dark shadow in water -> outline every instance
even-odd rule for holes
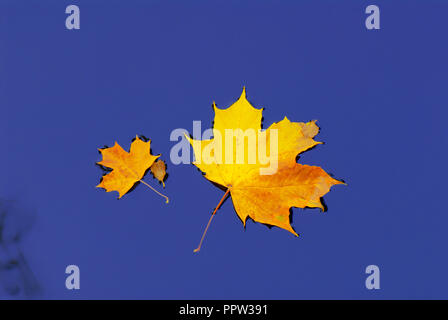
[[[6,200],[0,198],[0,297],[5,294],[13,298],[36,298],[41,292],[41,287],[36,278],[21,248],[21,243],[24,237],[29,231],[34,223],[35,217],[35,213],[23,208],[16,200]]]

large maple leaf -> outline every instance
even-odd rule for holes
[[[168,203],[168,198],[156,190],[144,181],[142,179],[150,167],[154,176],[162,183],[166,173],[164,162],[160,160],[156,161],[161,155],[152,155],[150,146],[151,140],[145,141],[136,136],[130,147],[130,152],[125,151],[116,141],[114,147],[99,149],[103,157],[102,161],[97,162],[98,165],[113,169],[111,172],[103,176],[98,188],[103,188],[108,192],[117,191],[120,198],[131,190],[136,183],[141,182],[166,199],[166,203]]]
[[[226,129],[241,130],[253,129],[259,133],[262,128],[262,109],[255,109],[246,98],[245,88],[242,93],[239,99],[227,109],[220,109],[213,104],[215,114],[213,132],[214,138],[207,140],[195,140],[187,137],[193,148],[196,160],[193,164],[201,170],[206,178],[226,191],[224,196],[213,213],[207,226],[206,232],[214,215],[226,196],[230,194],[236,212],[245,226],[248,217],[257,222],[282,228],[298,236],[290,224],[290,207],[296,207],[303,208],[308,207],[325,209],[321,199],[330,189],[334,185],[344,183],[333,178],[320,167],[297,164],[296,159],[297,155],[321,143],[312,139],[320,131],[314,120],[306,123],[288,121],[286,117],[279,122],[272,124],[266,131],[265,149],[270,151],[271,133],[275,128],[278,139],[278,168],[274,174],[260,174],[260,169],[267,167],[258,160],[254,163],[226,163],[223,154],[212,151],[217,143],[226,144]],[[248,152],[258,152],[248,144],[244,144],[245,159],[249,157]],[[237,146],[233,150],[233,159],[236,158]],[[200,249],[205,233],[196,251]],[[221,137],[219,141],[215,141],[217,134]],[[197,161],[198,157],[202,160]]]

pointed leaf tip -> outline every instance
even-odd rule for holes
[[[244,85],[243,88],[240,98],[240,99],[243,98],[245,99],[246,97],[246,89]]]

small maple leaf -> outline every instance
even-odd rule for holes
[[[119,193],[119,199],[133,188],[137,182],[141,182],[166,199],[166,204],[169,201],[167,197],[156,190],[144,181],[142,179],[149,168],[163,161],[155,161],[160,155],[155,156],[150,153],[150,146],[151,140],[144,142],[137,135],[130,148],[130,152],[125,151],[116,141],[114,146],[109,148],[99,149],[103,157],[102,161],[97,162],[98,165],[113,169],[111,172],[103,176],[101,181],[97,188],[104,188],[107,192],[116,191]],[[165,174],[165,170],[157,169],[158,174],[156,178],[163,181]]]
[[[164,178],[165,180],[166,174],[166,165],[164,161],[162,160],[157,160],[157,161],[153,163],[153,164],[150,168],[151,172],[155,178],[161,182],[163,186],[164,187],[165,187]]]
[[[213,130],[214,138],[207,140],[195,140],[187,137],[193,148],[196,160],[193,164],[201,170],[206,178],[226,191],[223,197],[211,216],[198,247],[195,252],[199,251],[206,232],[214,215],[229,194],[232,199],[235,211],[245,226],[248,217],[257,222],[282,228],[298,236],[290,224],[290,207],[297,207],[301,208],[310,207],[316,207],[325,210],[320,198],[330,190],[331,186],[344,183],[327,174],[322,168],[315,166],[301,165],[296,162],[297,155],[321,143],[313,140],[319,129],[314,120],[308,123],[292,122],[285,117],[282,121],[272,124],[266,131],[265,150],[271,142],[271,132],[276,131],[278,139],[278,168],[274,174],[260,174],[260,169],[267,166],[258,161],[251,163],[225,162],[221,152],[209,152],[219,143],[225,146],[227,137],[224,133],[229,129],[244,131],[250,129],[261,133],[262,109],[255,109],[246,98],[246,93],[244,88],[239,99],[227,109],[220,109],[213,103],[215,113]],[[257,152],[258,148],[248,149],[248,142],[244,147],[248,159],[248,152]],[[233,148],[233,160],[236,156],[237,148]],[[217,136],[221,137],[219,141],[215,141]]]

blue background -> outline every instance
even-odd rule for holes
[[[42,290],[38,297],[72,299],[108,298],[163,299],[184,298],[315,299],[367,299],[448,298],[446,185],[448,40],[446,25],[447,1],[213,1],[1,1],[0,8],[0,144],[0,198],[13,199],[35,212],[35,221],[20,246]],[[257,107],[264,107],[264,127],[286,116],[295,121],[317,120],[321,130],[316,140],[326,142],[301,156],[299,163],[318,165],[349,184],[335,187],[324,197],[329,211],[294,209],[293,226],[302,237],[296,238],[283,230],[249,222],[245,231],[229,199],[215,217],[200,254],[193,254],[211,212],[224,193],[208,182],[192,165],[173,165],[169,161],[171,131],[176,128],[192,129],[192,120],[202,120],[204,129],[213,122],[212,101],[225,108],[238,98],[245,84],[249,100]],[[96,149],[118,141],[126,150],[137,133],[152,138],[152,151],[167,161],[169,175],[164,192],[171,196],[169,205],[142,184],[119,201],[116,194],[94,188],[103,173],[94,163],[102,158]],[[81,268],[81,290],[71,292],[65,288],[65,268],[72,263]],[[381,8],[381,30],[366,30],[364,9],[371,3]],[[65,29],[65,6],[77,3],[81,12],[81,30]],[[381,269],[381,290],[365,289],[365,268],[372,263]],[[0,290],[2,298],[28,297],[19,293],[12,296]],[[161,189],[149,173],[144,180]]]

